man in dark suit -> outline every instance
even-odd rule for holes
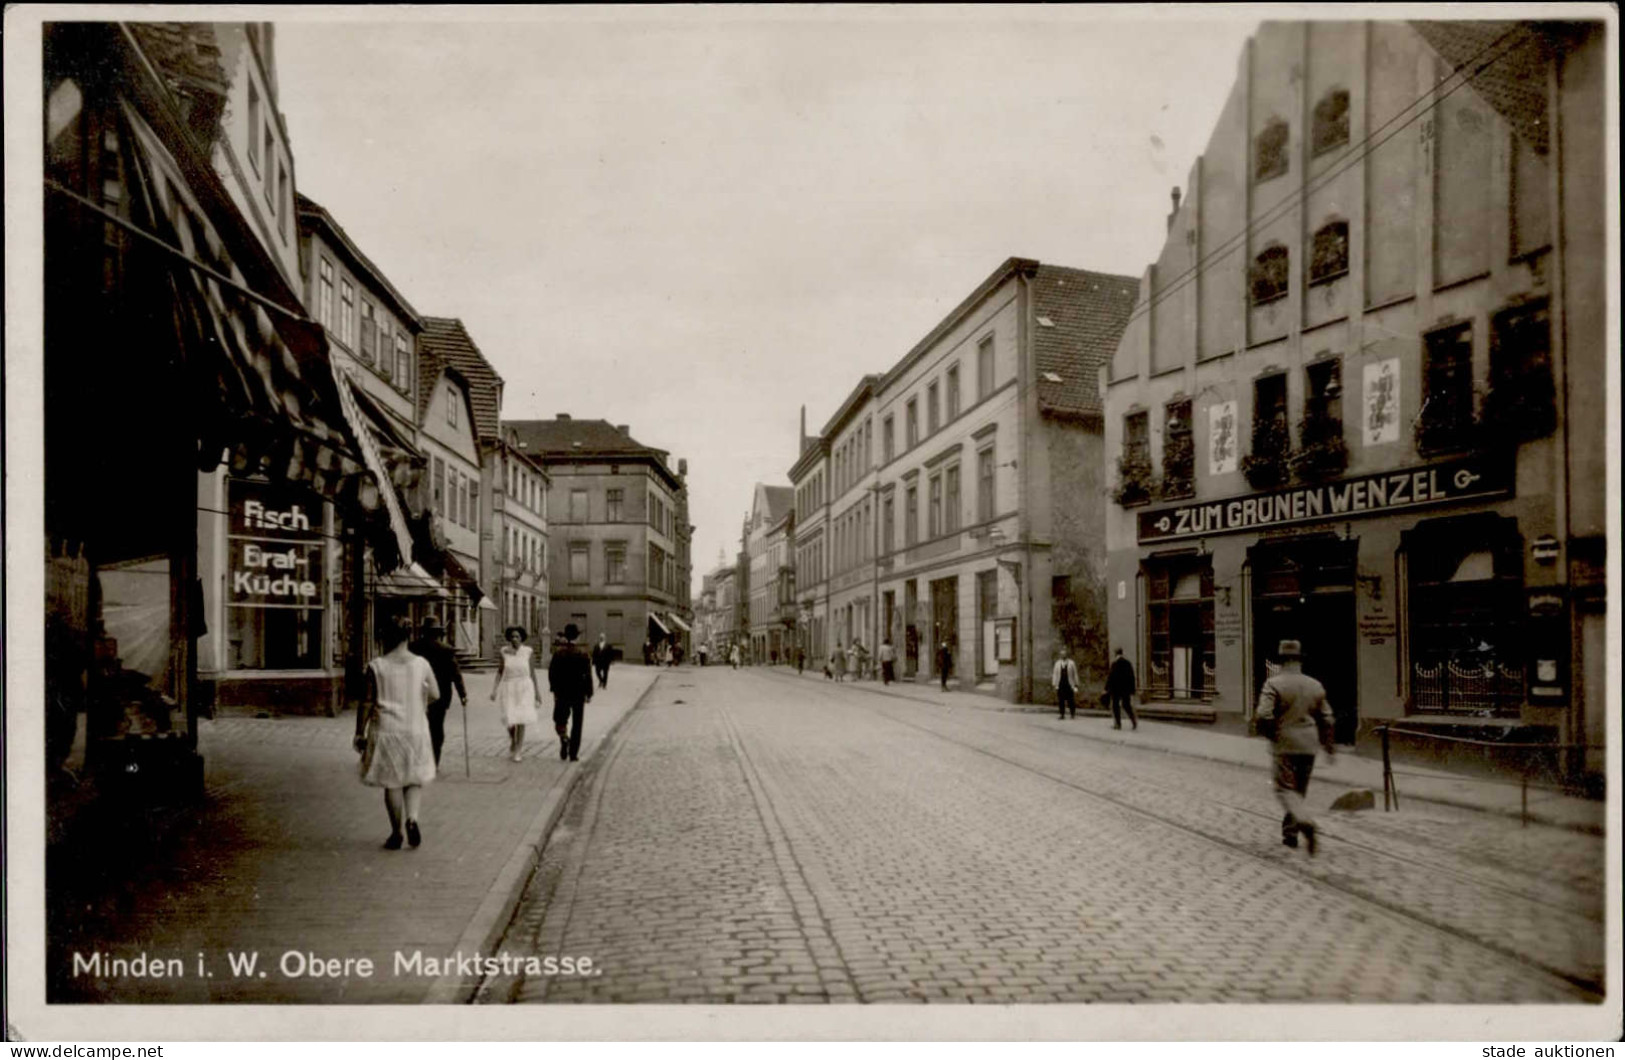
[[[607,644],[607,634],[601,634],[599,642],[592,648],[591,659],[598,681],[598,688],[607,688],[607,677],[613,657],[613,649]]]
[[[462,704],[466,707],[467,694],[454,651],[444,643],[444,631],[435,618],[430,615],[420,626],[420,639],[410,646],[411,651],[427,660],[434,674],[440,693],[440,698],[430,703],[427,711],[434,758],[438,768],[444,741],[444,724],[454,686]]]
[[[594,692],[592,664],[588,654],[576,643],[581,631],[571,622],[564,630],[564,645],[554,652],[548,668],[550,690],[554,697],[553,721],[561,742],[560,757],[572,761],[578,760],[584,717],[585,704],[591,700]]]
[[[1136,689],[1136,678],[1133,666],[1123,655],[1121,647],[1115,650],[1115,657],[1108,674],[1106,689],[1109,696],[1114,720],[1114,728],[1121,729],[1122,713],[1126,711],[1133,727],[1137,731],[1137,719],[1132,702]]]

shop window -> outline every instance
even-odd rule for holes
[[[1270,243],[1255,257],[1249,276],[1252,305],[1262,305],[1285,297],[1288,291],[1290,256],[1288,249],[1280,243]]]
[[[1493,516],[1472,516],[1429,521],[1404,536],[1404,560],[1409,580],[1407,598],[1410,708],[1415,712],[1486,716],[1516,716],[1520,712],[1525,688],[1522,559],[1522,542],[1514,521]]]
[[[1332,220],[1314,233],[1309,280],[1311,284],[1323,283],[1344,275],[1348,272],[1349,242],[1348,222],[1344,220]]]
[[[1286,174],[1289,170],[1288,146],[1289,138],[1289,125],[1284,121],[1277,118],[1269,121],[1254,140],[1254,182],[1260,183]]]
[[[1543,300],[1503,310],[1492,318],[1490,338],[1490,389],[1486,396],[1484,415],[1488,436],[1512,442],[1526,441],[1546,436],[1556,428],[1555,393],[1550,356],[1550,325],[1548,303]]]
[[[1118,484],[1114,497],[1119,506],[1128,506],[1148,502],[1151,494],[1151,463],[1150,459],[1148,415],[1145,411],[1131,412],[1124,417],[1123,451],[1118,459]]]
[[[1214,586],[1211,559],[1188,556],[1149,560],[1144,565],[1147,593],[1147,673],[1144,680],[1147,697],[1208,700],[1215,694],[1216,660],[1214,625]]]
[[[1349,94],[1346,89],[1336,88],[1327,93],[1314,108],[1312,135],[1312,152],[1317,155],[1347,144],[1349,140]]]
[[[1165,409],[1165,420],[1162,471],[1161,496],[1170,499],[1188,497],[1194,492],[1194,444],[1191,415],[1192,403],[1188,398],[1168,403]]]
[[[1423,403],[1416,427],[1417,450],[1426,453],[1465,449],[1471,445],[1473,422],[1472,342],[1471,325],[1465,323],[1431,332],[1425,338],[1423,393]]]
[[[1292,454],[1293,471],[1302,480],[1311,481],[1340,474],[1347,467],[1347,448],[1344,439],[1342,408],[1341,362],[1337,357],[1312,363],[1305,368],[1305,401],[1304,414],[1299,427],[1299,447]]]
[[[1286,373],[1276,373],[1259,378],[1255,383],[1254,408],[1251,451],[1241,459],[1241,468],[1249,483],[1260,490],[1280,486],[1285,480],[1290,439],[1287,410]]]

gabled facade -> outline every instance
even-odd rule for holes
[[[781,601],[785,573],[791,563],[790,528],[793,512],[793,492],[789,486],[774,486],[758,483],[755,488],[751,512],[746,525],[746,536],[749,571],[748,612],[748,632],[752,660],[757,663],[782,661],[789,657],[788,646],[792,641],[793,623],[786,624]]]
[[[1600,644],[1603,524],[1601,478],[1604,258],[1597,230],[1606,195],[1601,136],[1604,37],[1601,24],[1267,22],[1247,45],[1218,123],[1169,219],[1165,250],[1141,280],[1135,312],[1102,384],[1112,501],[1107,519],[1110,632],[1137,666],[1147,698],[1247,717],[1281,638],[1303,640],[1306,670],[1327,684],[1344,742],[1385,721],[1539,729],[1555,739],[1601,742],[1601,661],[1581,647]]]
[[[830,555],[831,541],[829,530],[829,448],[822,436],[807,436],[804,407],[801,414],[801,453],[788,472],[794,494],[795,534],[793,556],[796,644],[813,662],[825,658],[828,652]]]

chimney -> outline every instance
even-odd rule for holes
[[[686,458],[680,458],[678,461],[678,476],[686,478],[687,472],[687,463]]]
[[[567,413],[558,413],[556,417],[558,421],[571,421],[571,415]]]
[[[1171,189],[1171,195],[1172,209],[1167,218],[1167,227],[1170,232],[1179,209],[1181,200],[1181,192],[1180,187],[1176,186]]]
[[[630,436],[629,424],[619,424],[615,426],[617,431],[625,435]]]

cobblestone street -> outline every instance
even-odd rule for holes
[[[593,957],[595,977],[495,977],[482,984],[479,1000],[632,1002],[1025,1001],[1112,1002],[1596,1002],[1603,974],[1603,839],[1462,809],[1408,802],[1403,813],[1334,814],[1325,808],[1341,789],[1311,788],[1324,836],[1317,859],[1279,845],[1278,814],[1264,771],[1078,738],[1109,720],[1049,718],[922,702],[762,671],[717,668],[668,672],[600,753],[567,805],[501,946],[507,953]]]

